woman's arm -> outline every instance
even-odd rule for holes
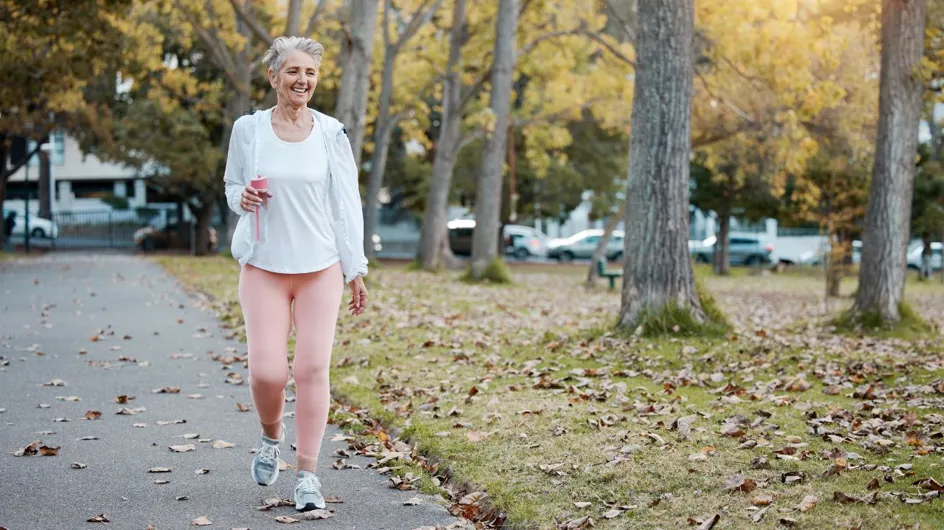
[[[244,164],[244,154],[245,143],[243,139],[243,126],[238,119],[234,124],[231,132],[224,176],[225,194],[229,208],[239,215],[245,215],[249,213],[240,204],[242,191],[247,186]]]

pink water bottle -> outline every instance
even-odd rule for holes
[[[265,235],[264,231],[265,227],[265,206],[264,205],[256,207],[254,214],[255,228],[255,242],[265,242]],[[267,192],[268,188],[268,181],[267,177],[262,176],[258,176],[250,181],[250,186],[259,191]]]

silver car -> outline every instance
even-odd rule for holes
[[[567,262],[577,259],[591,259],[604,232],[602,229],[590,229],[579,232],[567,238],[552,239],[548,244],[547,257],[563,262]],[[620,261],[623,256],[624,232],[620,230],[615,230],[610,237],[606,251],[606,259],[612,261]]]

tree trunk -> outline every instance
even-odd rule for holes
[[[50,189],[51,183],[51,172],[49,151],[42,149],[39,153],[39,168],[38,191],[38,200],[39,208],[38,217],[46,219],[51,219]]]
[[[729,209],[724,209],[719,214],[719,229],[714,246],[714,250],[712,254],[713,270],[715,274],[723,276],[729,275],[730,269],[730,219],[731,213]]]
[[[0,212],[3,212],[3,206],[6,198],[8,173],[7,172],[7,159],[8,153],[5,134],[0,133]],[[6,243],[6,233],[5,229],[0,229],[0,251],[2,251]],[[5,217],[0,214],[0,227],[6,228],[1,224],[5,222]]]
[[[196,223],[194,237],[194,254],[198,256],[206,256],[209,252],[209,229],[214,203],[211,197],[201,197],[201,206],[191,205],[196,219]]]
[[[900,321],[899,305],[903,299],[906,273],[906,255],[914,181],[917,139],[922,102],[923,83],[915,73],[922,57],[925,19],[925,0],[884,0],[882,6],[882,39],[879,114],[875,158],[866,214],[858,292],[853,309],[856,313],[877,312],[886,322]]]
[[[932,238],[930,232],[924,232],[922,235],[922,241],[923,245],[921,259],[919,277],[920,280],[926,280],[930,278],[932,274],[932,265],[931,261],[932,255]]]
[[[443,84],[443,111],[440,120],[440,129],[433,163],[432,174],[421,231],[418,260],[424,270],[433,270],[437,268],[441,256],[446,257],[445,251],[454,260],[448,242],[447,213],[448,201],[454,167],[457,154],[456,149],[460,139],[461,102],[461,80],[459,74],[462,56],[462,46],[465,41],[465,8],[466,0],[455,0],[452,23],[450,31],[450,49],[446,74]]]
[[[586,287],[591,288],[599,277],[597,263],[601,260],[605,260],[607,250],[612,234],[616,227],[626,214],[626,202],[623,201],[617,213],[611,216],[604,228],[604,231],[593,253],[589,267],[586,283]]]
[[[497,256],[497,245],[500,235],[500,215],[502,168],[505,153],[510,115],[511,94],[516,54],[515,45],[518,11],[518,0],[500,0],[491,81],[490,107],[495,117],[492,132],[485,137],[482,158],[482,166],[477,185],[475,208],[476,225],[473,235],[471,275],[475,279],[481,279],[486,269]]]
[[[668,306],[675,306],[691,312],[695,322],[705,322],[705,317],[695,288],[694,275],[688,249],[690,176],[689,170],[693,71],[692,47],[694,18],[693,0],[665,0],[638,3],[640,26],[630,140],[623,286],[619,325],[634,330],[642,324],[647,312],[661,312]]]
[[[365,255],[370,261],[375,258],[372,240],[372,236],[376,229],[379,206],[378,201],[379,194],[382,184],[391,136],[395,125],[395,120],[390,111],[397,50],[386,42],[386,47],[382,75],[382,82],[378,113],[374,128],[374,148],[366,195],[364,199],[365,235],[364,241]]]
[[[830,228],[830,233],[827,235],[830,242],[830,250],[826,258],[826,292],[827,298],[837,298],[841,296],[841,281],[845,274],[851,251],[851,241],[846,237]]]
[[[345,40],[341,55],[341,67],[342,71],[335,113],[335,117],[345,126],[351,143],[357,167],[361,166],[362,147],[366,126],[366,112],[370,83],[370,70],[375,31],[377,26],[378,0],[353,0],[351,8],[352,16],[349,38]],[[365,241],[369,241],[371,237],[365,237]]]
[[[931,102],[929,106],[928,119],[927,117],[931,139],[931,143],[933,150],[933,159],[937,161],[941,161],[942,151],[942,138],[941,129],[935,120],[934,111],[937,102]]]

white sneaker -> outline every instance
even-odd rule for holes
[[[294,494],[296,506],[296,510],[304,512],[316,509],[325,509],[325,502],[321,490],[321,483],[314,473],[307,471],[300,471],[295,487]]]
[[[280,440],[274,440],[263,435],[261,446],[256,452],[253,458],[251,466],[251,471],[253,479],[260,485],[265,486],[269,486],[275,483],[279,475],[280,453],[279,444],[284,440],[285,434],[283,428]]]

